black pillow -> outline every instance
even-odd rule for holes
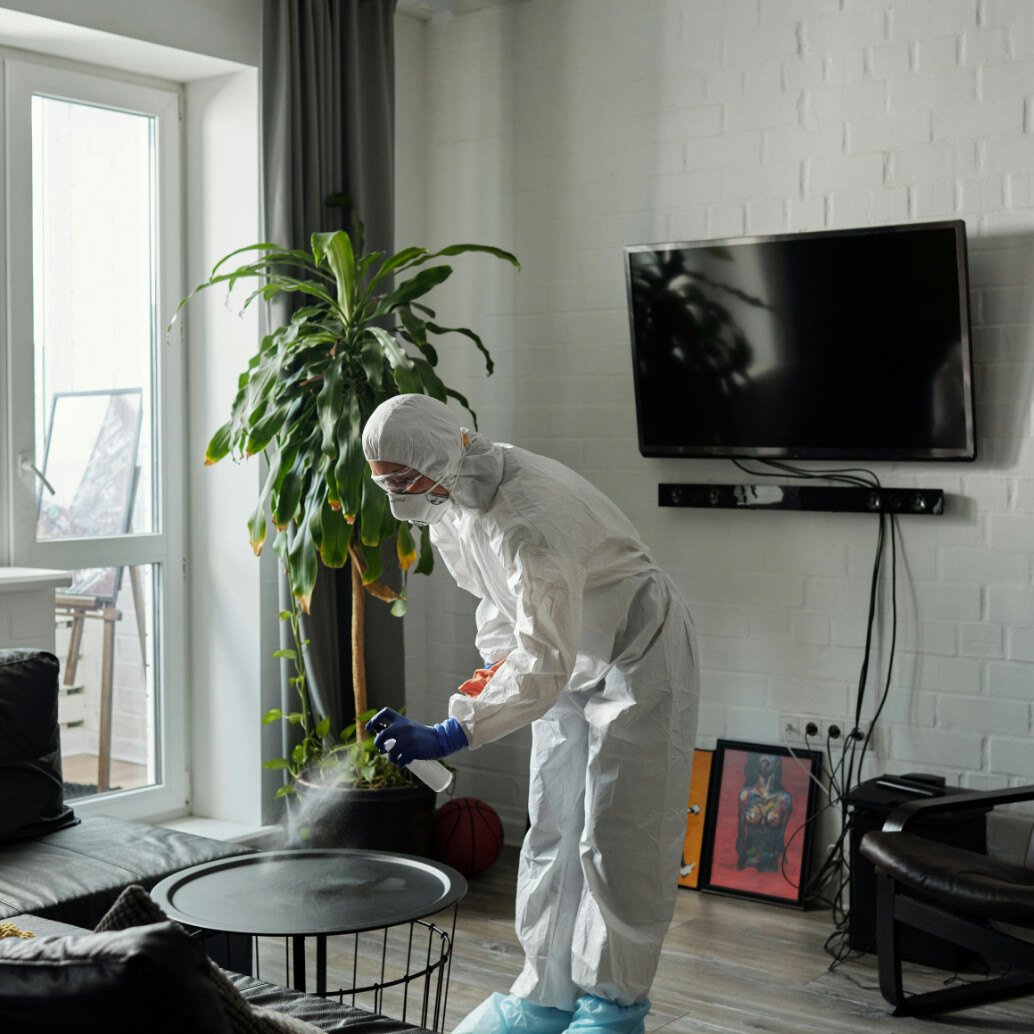
[[[0,649],[0,843],[39,835],[75,823],[73,811],[64,805],[58,721],[58,658],[40,649]]]
[[[180,928],[170,922],[77,937],[46,937],[38,940],[0,939],[0,1029],[27,1034],[50,1034],[63,1030],[102,1031],[106,1034],[230,1034],[230,1028],[209,971],[209,962],[199,944],[191,940]]]

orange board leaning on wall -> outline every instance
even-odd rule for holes
[[[681,864],[679,871],[678,885],[683,887],[698,888],[698,884],[704,827],[713,752],[696,749],[693,753],[691,785],[687,807],[687,824]]]

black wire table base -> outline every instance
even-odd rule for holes
[[[453,945],[458,908],[458,901],[442,925],[423,919],[384,928],[348,934],[253,938],[253,974],[256,979],[282,983],[300,991],[307,991],[307,970],[311,963],[316,995],[437,1031],[444,1031]],[[331,977],[338,987],[328,987],[328,953]]]

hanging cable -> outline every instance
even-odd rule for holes
[[[822,864],[805,886],[804,899],[820,892],[832,881],[835,885],[830,903],[834,929],[825,942],[825,949],[832,957],[831,970],[856,953],[850,946],[849,927],[850,909],[844,898],[851,881],[851,851],[844,848],[853,828],[847,797],[861,775],[877,722],[888,699],[896,648],[897,628],[897,531],[895,516],[879,513],[876,544],[869,587],[865,640],[855,699],[853,727],[847,733],[841,747],[839,761],[834,762],[831,741],[827,736],[826,751],[829,767],[828,803],[815,814],[814,819],[833,807],[839,811],[840,833],[828,851]],[[859,737],[878,613],[884,547],[888,522],[890,534],[891,569],[890,573],[891,635],[886,671],[878,704],[859,748]],[[797,479],[819,479],[880,490],[880,478],[869,468],[816,468],[806,470],[780,460],[758,458],[757,463],[769,469],[757,470],[735,457],[731,460],[738,469],[752,476],[769,477],[777,474]],[[791,840],[807,825],[803,822],[791,835]]]

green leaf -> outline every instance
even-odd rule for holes
[[[413,357],[412,362],[420,377],[426,394],[442,402],[447,402],[447,394],[446,387],[427,360],[421,357]]]
[[[307,614],[316,578],[317,556],[308,520],[303,519],[299,523],[292,541],[288,549],[287,562],[289,580],[293,594],[297,597],[303,612]]]
[[[263,242],[237,248],[221,258],[213,267],[210,274],[210,278],[215,278],[219,273],[220,269],[236,256],[253,250],[266,251],[267,255],[261,257],[258,261],[263,262],[286,264],[292,263],[305,268],[313,268],[313,261],[307,252],[299,250],[289,250],[278,244]]]
[[[316,233],[312,235],[312,250],[317,263],[325,259],[333,272],[337,286],[338,300],[347,323],[350,319],[355,306],[356,262],[351,240],[343,230],[330,233]]]
[[[401,597],[392,603],[390,611],[393,616],[401,618],[406,614],[407,608],[407,600]]]
[[[360,361],[365,375],[369,384],[378,387],[382,384],[385,372],[386,358],[384,350],[378,338],[372,334],[364,337],[360,349]]]
[[[325,371],[323,384],[317,396],[317,411],[322,437],[322,454],[333,459],[337,454],[338,423],[341,419],[345,400],[343,370],[341,362],[333,362]]]
[[[276,770],[289,769],[291,762],[286,758],[276,758],[263,763],[263,767],[267,769]]]
[[[264,451],[282,427],[287,415],[287,407],[283,405],[273,405],[268,407],[268,411],[255,424],[246,441],[246,451],[249,456],[258,454]]]
[[[407,571],[417,560],[417,549],[410,525],[406,522],[399,522],[396,540],[396,554],[402,571]]]
[[[296,470],[292,470],[286,475],[278,493],[274,494],[272,504],[272,518],[276,527],[281,530],[287,528],[297,512],[301,499],[303,484],[301,474]]]
[[[363,584],[369,584],[379,579],[383,572],[379,546],[369,546],[365,544],[361,544],[362,552],[367,565],[362,577]]]
[[[362,496],[360,520],[360,541],[367,546],[378,546],[384,537],[381,533],[384,515],[388,510],[388,494],[373,481],[369,466],[364,463],[362,485]]]
[[[277,789],[274,798],[276,800],[295,792],[295,787],[291,784],[285,784]]]
[[[257,508],[248,520],[249,540],[255,556],[260,555],[267,535],[267,529],[265,511],[265,499],[260,499]]]
[[[388,257],[371,279],[367,289],[367,297],[372,289],[384,280],[398,271],[411,265],[416,260],[426,257],[428,253],[426,249],[421,247],[409,247]]]
[[[338,303],[319,280],[303,279],[269,273],[265,286],[259,288],[246,298],[242,311],[247,308],[256,297],[261,297],[265,300],[270,300],[281,293],[302,293],[317,299],[329,306],[333,312],[337,312],[339,308]]]
[[[362,415],[353,385],[349,385],[345,392],[344,407],[337,425],[337,461],[333,472],[341,504],[341,512],[345,520],[351,523],[359,511],[362,501],[362,481],[365,464],[361,440]]]
[[[206,449],[205,458],[205,465],[212,465],[220,461],[229,453],[231,446],[232,422],[227,422],[215,432]]]
[[[425,575],[430,574],[433,568],[434,560],[429,529],[422,526],[421,532],[420,557],[415,569],[416,573]]]
[[[330,728],[330,717],[325,717],[316,724],[315,735],[320,738],[326,737]]]
[[[472,252],[489,254],[509,262],[517,269],[521,268],[518,260],[512,253],[493,246],[473,244],[454,244],[446,247],[428,255],[427,260],[442,256],[452,256]]]
[[[341,512],[331,507],[329,503],[325,502],[322,511],[322,533],[320,547],[320,558],[326,567],[334,569],[343,567],[348,557],[348,545],[353,529]]]
[[[267,725],[284,717],[284,714],[282,710],[278,708],[272,708],[264,716],[262,720],[262,725]]]
[[[395,380],[401,393],[420,393],[422,389],[421,379],[415,368],[413,360],[405,351],[393,335],[379,327],[369,327],[366,334],[374,336],[381,346],[392,369]]]
[[[468,328],[458,327],[451,328],[429,322],[425,325],[430,332],[437,334],[456,333],[468,337],[475,345],[485,358],[486,375],[491,375],[494,371],[494,363],[480,336]]]
[[[454,398],[470,413],[475,431],[478,427],[477,416],[471,407],[466,397],[459,392],[451,388],[446,387],[446,392],[447,396]]]
[[[402,305],[407,304],[415,299],[424,295],[443,282],[452,274],[452,268],[448,266],[438,266],[425,269],[400,285],[390,294],[381,299],[373,313],[374,318],[387,314]]]
[[[290,648],[282,648],[273,652],[273,658],[284,658],[293,660],[297,659],[297,654],[295,650]]]

